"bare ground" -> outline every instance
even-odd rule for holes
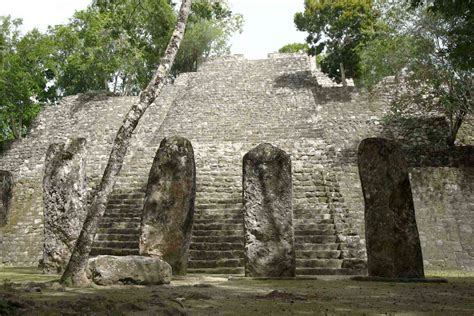
[[[0,315],[214,315],[393,315],[474,315],[474,274],[434,273],[448,279],[448,283],[410,283],[354,281],[344,277],[319,277],[315,279],[277,280],[258,280],[235,277],[201,275],[175,278],[170,285],[156,286],[126,286],[75,288],[65,288],[56,283],[58,277],[42,275],[33,269],[15,268],[0,268]]]

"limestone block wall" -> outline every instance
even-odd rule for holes
[[[22,266],[36,266],[42,256],[44,230],[43,221],[43,190],[42,186],[44,159],[49,143],[62,142],[69,138],[83,137],[87,139],[87,173],[89,185],[89,191],[93,190],[106,165],[108,156],[115,133],[120,125],[126,112],[135,98],[128,97],[122,98],[110,98],[102,94],[67,97],[59,105],[46,107],[40,114],[32,129],[27,137],[12,144],[11,148],[0,157],[0,169],[12,172],[13,176],[12,202],[6,225],[0,228],[0,264]],[[172,90],[179,90],[179,82],[174,86],[166,87],[163,95],[158,101],[163,107],[152,107],[149,112],[153,114],[153,121],[157,122],[167,111],[174,95]],[[142,134],[157,127],[149,123],[146,129],[142,127]]]
[[[473,261],[474,255],[474,205],[473,201],[474,191],[474,167],[454,168],[450,167],[414,168],[411,174],[418,223],[423,252],[425,258],[424,262],[427,269],[440,269],[455,270],[461,268],[467,271],[474,271]]]
[[[194,147],[197,174],[196,211],[197,218],[214,220],[213,214],[238,213],[242,206],[242,158],[246,152],[262,142],[269,142],[291,154],[293,166],[294,210],[330,208],[336,224],[343,229],[337,234],[342,241],[355,240],[361,249],[352,251],[353,257],[364,258],[364,228],[363,201],[356,161],[357,146],[363,138],[380,135],[398,140],[407,151],[419,147],[444,148],[444,122],[436,117],[388,123],[384,118],[387,108],[383,100],[371,101],[351,87],[343,88],[331,82],[312,65],[306,56],[292,55],[276,55],[264,60],[247,60],[239,55],[208,61],[196,73],[180,75],[173,85],[166,86],[157,103],[148,110],[138,127],[106,213],[111,216],[118,210],[141,210],[149,171],[157,148],[164,137],[177,135],[188,138]],[[44,156],[48,145],[72,137],[86,137],[88,151],[87,172],[91,189],[96,185],[106,163],[111,143],[126,111],[135,98],[97,96],[65,98],[60,105],[45,108],[28,137],[13,144],[12,148],[0,157],[0,170],[12,171],[14,178],[12,202],[7,225],[0,228],[0,265],[36,266],[41,256],[43,231],[42,178]],[[412,184],[426,267],[472,270],[474,266],[472,247],[473,214],[472,169],[450,166],[448,162],[425,166],[416,155],[413,159]],[[461,133],[465,144],[472,145],[473,130],[470,121]],[[441,240],[434,228],[446,232]],[[300,218],[300,224],[305,225],[310,219]],[[441,211],[433,213],[431,203]],[[341,248],[345,256],[349,250]],[[134,247],[134,241],[126,245]]]

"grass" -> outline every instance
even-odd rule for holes
[[[233,278],[225,276],[195,275],[175,278],[170,285],[156,286],[122,286],[75,288],[65,288],[53,282],[59,277],[38,274],[35,269],[17,268],[0,268],[0,314],[37,315],[81,315],[85,314],[106,315],[263,315],[359,315],[386,314],[433,315],[474,315],[474,275],[469,273],[429,271],[426,276],[447,278],[449,283],[409,283],[363,282],[352,281],[345,277],[319,277],[315,279],[296,279],[288,280]]]

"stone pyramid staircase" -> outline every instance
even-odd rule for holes
[[[125,164],[99,229],[92,251],[93,255],[104,254],[123,255],[138,254],[140,217],[142,209],[149,168],[161,139],[166,136],[179,135],[190,139],[194,148],[196,160],[196,205],[193,229],[189,252],[188,273],[231,274],[244,274],[244,243],[242,187],[242,157],[250,149],[262,142],[269,142],[285,150],[294,157],[294,222],[297,274],[303,275],[320,274],[344,274],[349,272],[343,265],[347,246],[343,239],[341,211],[344,207],[342,200],[338,200],[338,186],[335,178],[314,171],[315,165],[331,168],[325,153],[325,131],[307,120],[315,110],[312,90],[299,82],[306,77],[309,69],[307,57],[248,61],[237,56],[229,60],[220,60],[204,64],[180,93],[175,95],[176,100],[164,120],[156,129],[147,130],[140,145],[146,152],[145,161],[135,162],[133,157]],[[152,115],[146,126],[154,126]],[[318,156],[313,151],[321,151]]]
[[[119,256],[132,255],[139,255],[139,235],[141,220],[141,216],[145,194],[143,185],[135,184],[130,184],[130,191],[126,192],[119,190],[115,190],[109,201],[104,215],[99,224],[98,229],[90,256],[103,255],[115,255]]]
[[[335,179],[326,179],[323,172],[317,172],[312,175],[312,180],[315,185],[312,189],[306,188],[306,192],[300,192],[296,189],[294,201],[294,226],[297,275],[329,275],[350,274],[351,270],[342,268],[344,251],[347,247],[338,236],[337,226],[338,220],[334,200],[338,182],[334,183]]]
[[[233,274],[244,274],[244,254],[243,209],[241,188],[238,186],[241,182],[241,172],[239,160],[227,163],[219,162],[218,155],[211,155],[204,161],[198,162],[197,173],[196,209],[189,254],[188,273]]]
[[[198,214],[195,219],[189,254],[188,273],[194,273],[227,274],[242,274],[244,264],[243,259],[244,239],[242,213],[242,205],[241,201],[236,199],[218,201],[222,202],[215,205],[202,205],[198,206]]]

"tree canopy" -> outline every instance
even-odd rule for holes
[[[325,51],[325,57],[321,62],[322,71],[328,74],[329,77],[341,82],[342,78],[340,68],[341,63],[345,70],[345,76],[349,78],[359,78],[359,73],[358,69],[359,63],[359,56],[356,50],[358,46],[370,39],[376,27],[377,16],[371,0],[305,0],[305,8],[304,12],[295,14],[295,23],[298,30],[308,32],[307,42],[310,47],[309,52],[313,55],[318,55]]]
[[[285,45],[279,49],[279,53],[307,53],[309,50],[309,45],[306,43],[293,43]]]
[[[472,53],[474,50],[474,42],[473,38],[474,28],[474,0],[411,0],[412,7],[421,7],[425,6],[427,10],[442,18],[440,22],[444,22],[447,29],[447,35],[452,39],[446,45],[446,50],[453,63],[456,63],[457,67],[467,70],[474,68],[474,56]]]
[[[452,35],[453,23],[457,25],[456,20],[448,21],[445,14],[438,13],[432,3],[428,5],[419,3],[414,9],[408,2],[379,1],[379,6],[381,23],[385,23],[385,27],[374,36],[371,41],[359,46],[358,53],[360,57],[361,83],[370,90],[380,84],[383,79],[391,75],[395,80],[394,85],[389,86],[393,98],[392,103],[393,113],[398,115],[414,110],[421,111],[426,113],[433,112],[442,113],[446,118],[449,126],[448,145],[454,145],[458,131],[467,116],[472,114],[474,110],[474,104],[472,99],[473,85],[473,71],[468,66],[470,54],[464,53],[466,62],[460,62],[459,57],[452,48],[458,46],[459,37]]]
[[[94,90],[107,90],[118,95],[138,95],[150,81],[170,38],[177,16],[172,0],[95,0],[85,10],[77,11],[67,24],[51,26],[44,33],[34,30],[24,34],[20,33],[21,20],[0,16],[0,144],[6,140],[18,138],[25,134],[31,122],[45,103],[54,102],[61,97]],[[234,32],[240,32],[242,28],[242,16],[231,11],[226,0],[194,0],[186,34],[172,71],[174,77],[181,72],[195,71],[202,60],[208,56],[229,53],[229,39]]]
[[[1,141],[22,137],[26,132],[26,128],[39,112],[41,103],[54,100],[56,96],[54,91],[48,83],[52,78],[51,68],[54,61],[50,58],[52,51],[50,39],[46,36],[35,30],[21,37],[19,28],[23,22],[19,19],[13,19],[8,16],[0,18],[0,125]]]

